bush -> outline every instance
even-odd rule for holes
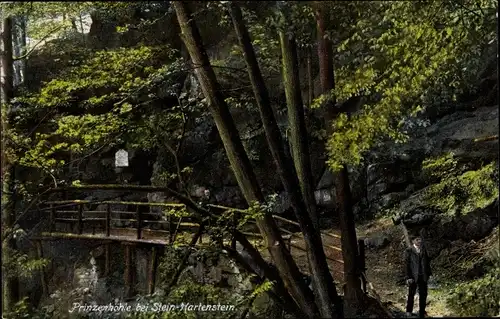
[[[441,179],[438,183],[433,184],[427,188],[424,194],[424,201],[431,206],[442,212],[446,212],[451,215],[459,214],[464,215],[479,209],[486,207],[495,201],[499,196],[498,189],[498,170],[496,169],[497,163],[494,162],[484,166],[477,170],[470,170],[462,172],[458,165],[458,161],[453,158],[453,154],[449,154],[437,159],[424,161],[423,166],[423,173]]]
[[[450,296],[447,301],[448,306],[455,311],[456,315],[474,317],[491,317],[500,315],[500,260],[498,257],[498,250],[496,250],[496,258],[495,266],[483,277],[469,282],[458,284],[452,291]]]

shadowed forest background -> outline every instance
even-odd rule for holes
[[[0,3],[1,26],[2,196],[2,287],[4,318],[283,318],[403,317],[406,298],[403,258],[409,234],[422,234],[434,270],[427,305],[428,316],[500,316],[500,253],[498,243],[498,85],[497,0],[462,0],[458,1],[311,1],[11,2]],[[136,203],[161,203],[165,206],[143,205],[135,213],[154,215],[158,223],[180,220],[168,244],[159,250],[159,263],[151,262],[149,249],[134,246],[133,259],[118,241],[111,244],[82,238],[37,241],[52,228],[53,217],[46,208],[48,201],[81,200],[87,210],[129,212]],[[236,305],[233,312],[173,312],[69,313],[74,303],[102,305],[121,302],[147,304],[197,303]],[[338,254],[342,264],[332,263],[323,233],[340,233]],[[287,238],[275,216],[294,221]],[[114,154],[124,150],[129,165],[117,167]],[[148,294],[151,279],[145,276],[154,267],[155,290]],[[123,272],[133,277],[134,287],[124,287]],[[114,225],[129,227],[131,220],[119,219]],[[180,229],[181,220],[188,220],[192,228]],[[131,257],[134,274],[122,260]],[[366,246],[363,259],[357,242]],[[304,248],[290,250],[290,244]]]

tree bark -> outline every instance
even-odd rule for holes
[[[311,107],[314,97],[314,82],[312,72],[312,48],[308,48],[307,51],[307,69],[308,89],[308,107]]]
[[[345,164],[340,171],[336,172],[335,181],[335,188],[338,205],[341,234],[341,238],[342,254],[344,262],[344,269],[346,284],[346,288],[344,294],[344,299],[353,306],[362,306],[364,295],[361,284],[361,262],[359,259],[357,240],[352,204],[352,195],[350,190],[348,172]]]
[[[247,239],[241,232],[235,232],[234,236],[236,240],[242,245],[245,250],[250,256],[255,264],[259,269],[255,269],[254,272],[261,273],[257,270],[260,270],[264,275],[264,276],[274,283],[273,287],[275,292],[279,295],[282,302],[287,308],[287,311],[295,315],[300,318],[306,315],[303,310],[299,308],[290,295],[286,290],[283,282],[274,268],[270,267],[268,263],[264,260],[260,254]]]
[[[12,254],[16,247],[16,242],[12,232],[16,218],[15,207],[15,199],[14,178],[15,168],[11,156],[12,149],[9,139],[4,136],[10,129],[9,125],[10,109],[10,103],[13,96],[13,81],[14,71],[13,67],[12,34],[12,18],[3,16],[0,10],[1,19],[0,33],[1,31],[0,41],[1,67],[0,65],[1,77],[1,91],[0,95],[1,99],[2,148],[1,153],[2,158],[1,165],[2,191],[1,213],[2,223],[2,264],[12,266]],[[11,311],[14,305],[19,299],[19,284],[16,275],[8,271],[2,271],[2,284],[3,312]]]
[[[364,295],[362,291],[358,258],[357,239],[352,206],[352,196],[349,184],[348,169],[344,166],[337,172],[335,172],[335,185],[340,224],[341,236],[342,252],[344,263],[344,271],[346,278],[345,300],[353,306],[358,308],[362,303]],[[326,33],[328,20],[323,3],[315,3],[318,38],[318,48],[320,75],[321,89],[323,94],[329,93],[335,87],[335,83],[332,52],[332,44],[326,37]],[[335,96],[326,106],[325,115],[326,127],[326,131],[329,136],[333,133],[332,121],[339,112],[333,109],[336,103]]]
[[[300,89],[299,70],[296,42],[293,37],[289,38],[284,32],[280,32],[280,40],[282,52],[283,70],[283,75],[288,113],[288,121],[290,129],[290,139],[293,159],[303,197],[308,208],[315,228],[319,231],[319,218],[316,211],[313,182],[311,167],[311,163],[309,155],[308,134],[306,127],[303,103]]]
[[[292,208],[300,225],[306,243],[319,310],[322,318],[332,318],[337,317],[334,306],[339,300],[333,279],[329,271],[325,253],[323,249],[320,233],[315,228],[299,187],[299,181],[294,167],[291,162],[287,160],[286,151],[271,105],[268,92],[256,58],[248,31],[244,24],[240,8],[235,2],[229,2],[230,13],[240,44],[243,50],[248,71],[265,131],[268,144],[285,190],[289,196]]]
[[[224,98],[221,89],[204,48],[198,28],[185,2],[175,1],[172,3],[176,13],[182,33],[182,37],[195,67],[195,73],[208,102],[208,106],[213,117],[220,135],[231,166],[241,190],[248,204],[252,205],[255,201],[263,203],[265,200],[250,162],[242,144],[239,134]],[[285,245],[275,222],[270,213],[266,212],[264,216],[257,219],[257,225],[266,242],[267,247],[277,267],[288,290],[299,306],[308,317],[314,317],[316,310],[309,290],[301,278],[301,274],[296,264]]]
[[[318,36],[318,53],[319,63],[320,69],[319,69],[321,89],[325,93],[333,89],[335,85],[334,73],[332,56],[333,54],[332,45],[330,41],[326,37],[327,26],[328,22],[328,18],[325,12],[324,7],[324,3],[318,2],[320,3],[315,3],[315,12]],[[330,105],[332,108],[335,104],[335,100],[333,100]]]

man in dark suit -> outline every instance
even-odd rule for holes
[[[406,269],[406,281],[409,287],[408,297],[406,311],[409,316],[412,314],[415,294],[418,287],[419,295],[419,317],[423,318],[426,315],[425,310],[427,297],[428,283],[429,278],[432,274],[429,259],[421,237],[415,236],[412,240],[412,246],[407,249],[405,261]]]

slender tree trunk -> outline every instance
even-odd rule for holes
[[[353,210],[352,196],[349,184],[348,172],[345,164],[340,171],[336,173],[335,180],[336,196],[338,204],[341,235],[341,242],[344,265],[344,270],[346,283],[345,296],[345,300],[354,306],[362,306],[364,295],[361,285],[361,273],[357,241]]]
[[[358,256],[357,239],[352,206],[352,196],[349,184],[349,178],[347,169],[345,165],[337,172],[335,172],[335,180],[336,198],[338,206],[341,235],[342,252],[344,263],[344,269],[346,282],[345,299],[351,306],[358,307],[362,305],[364,295],[361,288],[360,269],[359,270]],[[332,52],[332,43],[326,38],[327,22],[328,22],[323,3],[316,3],[316,13],[318,37],[318,51],[322,93],[324,94],[329,92],[335,88],[335,83]],[[326,119],[326,131],[329,136],[333,133],[332,121],[338,113],[334,109],[336,102],[334,97],[326,106],[325,121]]]
[[[7,265],[12,267],[12,254],[16,247],[16,242],[13,236],[12,232],[16,216],[15,214],[14,174],[15,170],[11,156],[12,149],[9,140],[4,136],[9,129],[10,102],[13,97],[13,81],[14,71],[13,67],[12,36],[12,18],[3,16],[0,10],[1,20],[0,34],[1,74],[1,102],[2,148],[1,153],[2,159],[1,166],[2,188],[1,216],[2,220],[2,266]],[[2,288],[3,308],[4,312],[11,311],[14,304],[19,300],[19,285],[16,275],[8,271],[2,271]]]
[[[181,28],[183,40],[189,52],[192,61],[195,67],[195,72],[204,94],[208,101],[209,107],[224,145],[225,150],[240,188],[248,204],[252,204],[256,201],[261,203],[265,200],[250,162],[243,146],[233,119],[223,96],[220,85],[211,66],[195,21],[188,8],[186,2],[174,1],[173,5]],[[314,317],[316,310],[313,299],[308,288],[302,280],[300,271],[285,245],[274,220],[270,214],[266,212],[263,218],[257,218],[257,225],[266,242],[267,247],[277,267],[288,290],[299,306],[308,317]]]
[[[338,299],[334,282],[329,270],[322,244],[320,233],[315,229],[302,196],[297,175],[294,167],[291,162],[287,160],[286,151],[270,102],[269,95],[258,64],[248,31],[243,21],[241,11],[236,2],[229,2],[230,12],[240,44],[243,50],[248,71],[265,131],[268,144],[276,165],[277,170],[285,190],[289,196],[291,204],[301,228],[305,240],[311,267],[313,280],[320,313],[323,318],[336,318],[334,304]]]
[[[288,121],[290,129],[290,139],[293,159],[303,197],[308,208],[314,225],[319,232],[319,219],[316,210],[313,181],[309,153],[308,137],[305,120],[304,110],[300,87],[299,72],[299,64],[298,60],[296,42],[294,38],[289,38],[284,32],[280,32],[280,40],[282,52],[283,70],[283,76],[287,103],[288,115]]]
[[[331,90],[335,87],[335,83],[333,65],[332,55],[333,55],[331,42],[326,38],[326,34],[328,21],[327,16],[323,7],[325,3],[319,2],[321,3],[315,3],[315,11],[317,28],[318,36],[318,54],[320,69],[319,68],[320,78],[320,82],[323,93],[329,92]],[[332,100],[328,107],[333,108],[335,105],[335,100]]]
[[[314,82],[312,72],[312,48],[308,48],[307,51],[307,68],[308,88],[308,107],[311,107],[314,97]]]

